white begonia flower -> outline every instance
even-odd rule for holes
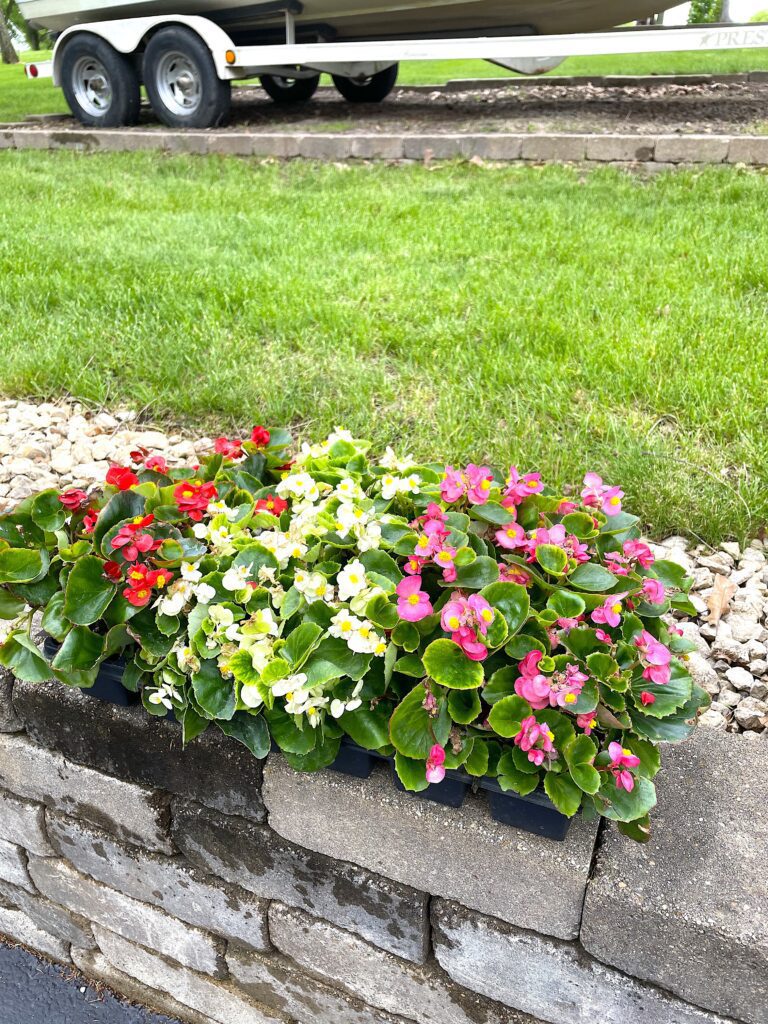
[[[301,540],[295,539],[288,535],[284,535],[282,541],[276,547],[274,552],[278,560],[284,568],[292,557],[297,559],[302,558],[306,553],[309,547]]]
[[[340,601],[346,601],[360,594],[367,586],[364,565],[356,558],[347,564],[338,574],[336,579]]]
[[[361,624],[361,620],[356,617],[351,615],[347,608],[343,608],[331,618],[328,632],[332,637],[344,639],[348,644],[350,639]]]
[[[295,473],[287,476],[279,482],[276,489],[278,494],[282,497],[287,494],[293,498],[314,502],[320,498],[320,491],[317,483],[309,473]]]
[[[329,704],[329,698],[322,696],[312,696],[305,702],[304,712],[309,723],[312,728],[317,728],[322,718],[321,711]]]
[[[374,654],[383,642],[386,650],[386,644],[383,639],[376,631],[372,623],[364,619],[348,638],[347,642],[350,649],[356,653],[367,654]]]
[[[345,701],[338,699],[334,699],[331,703],[329,710],[333,718],[338,719],[347,711],[353,711],[360,707],[362,703],[359,695],[363,687],[363,681],[361,680],[356,685],[349,699]]]
[[[154,607],[157,607],[160,613],[171,617],[178,616],[194,595],[194,588],[193,584],[183,579],[179,579],[173,583],[167,592],[156,600]]]
[[[224,514],[230,523],[237,518],[238,514],[237,509],[226,505],[224,501],[216,501],[208,504],[206,512],[212,516],[219,514]]]
[[[421,478],[416,474],[412,474],[407,477],[398,477],[391,474],[387,474],[381,480],[381,492],[382,496],[385,500],[389,500],[397,494],[418,494],[420,490]]]
[[[214,598],[216,594],[215,588],[209,584],[201,582],[193,588],[195,597],[196,597],[200,604],[209,604]]]
[[[277,584],[276,575],[276,569],[272,566],[262,565],[257,572],[257,578],[259,582],[265,585],[273,584]]]
[[[362,497],[363,493],[362,489],[357,482],[350,478],[345,478],[336,485],[335,490],[335,494],[341,498],[349,501],[353,501]]]
[[[192,527],[194,536],[200,540],[206,540],[208,537],[208,524],[201,522],[196,522]]]
[[[302,688],[307,681],[307,677],[305,673],[298,673],[288,676],[272,684],[271,689],[274,696],[287,696],[294,691]]]
[[[180,695],[173,685],[166,682],[147,697],[148,701],[156,705],[162,705],[170,711],[173,707],[172,699],[179,700],[181,699]]]
[[[242,640],[242,636],[239,623],[233,623],[231,626],[227,627],[224,634],[227,640],[233,643],[237,644]]]
[[[242,645],[242,649],[245,649],[250,656],[252,665],[255,671],[261,674],[269,663],[273,658],[273,639],[266,637],[252,641],[248,641]]]
[[[412,455],[406,455],[403,459],[399,459],[391,447],[387,446],[384,456],[379,461],[379,465],[384,468],[394,472],[401,473],[405,472],[414,465],[414,460]]]
[[[187,562],[182,562],[180,569],[180,574],[182,579],[191,583],[198,583],[202,577],[202,573],[193,563]]]
[[[257,686],[245,684],[240,687],[240,699],[247,707],[252,708],[260,707],[263,702],[262,696]]]
[[[183,672],[196,673],[200,671],[200,661],[191,647],[180,643],[173,647],[173,653],[175,653],[179,669]]]
[[[250,568],[248,565],[236,566],[232,565],[225,573],[222,580],[222,586],[227,590],[233,592],[242,590],[247,586],[250,574]]]
[[[329,446],[338,441],[344,441],[354,443],[354,438],[351,432],[347,429],[336,426],[327,439]]]
[[[378,522],[368,522],[362,530],[356,531],[357,545],[359,551],[364,552],[368,550],[379,548],[381,540],[381,528]]]
[[[210,607],[208,614],[212,622],[223,630],[233,624],[234,620],[234,614],[231,609],[221,604],[215,604]]]
[[[286,713],[294,715],[301,714],[306,710],[309,695],[308,691],[300,687],[289,691],[285,694],[286,699],[285,708]]]
[[[308,604],[318,601],[332,602],[334,597],[334,588],[322,574],[313,571],[313,573],[297,575],[294,579],[294,584],[296,588],[305,598]]]

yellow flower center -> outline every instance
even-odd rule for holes
[[[486,491],[490,490],[491,486],[491,481],[485,478],[480,484],[481,490]]]
[[[566,703],[571,704],[576,703],[577,697],[573,693],[569,693],[564,698]]]
[[[550,731],[549,730],[546,734],[547,737],[550,741],[554,741],[554,734]]]
[[[456,616],[452,616],[449,620],[449,625],[453,630],[458,629],[460,625],[460,619]]]
[[[620,504],[620,498],[617,496],[613,496],[613,497],[609,499],[609,504],[614,507]]]
[[[419,603],[419,594],[410,594],[407,599],[409,604],[414,605]]]
[[[182,497],[188,498],[192,497],[194,493],[193,491],[189,489],[185,489],[182,493]]]
[[[285,696],[286,696],[287,701],[289,701],[289,702],[293,700],[294,695],[293,691],[288,691]]]
[[[358,632],[362,639],[366,639],[369,637],[371,630],[367,627],[361,627]]]
[[[612,611],[616,614],[620,614],[622,610],[622,606],[621,603],[617,603],[612,606]]]
[[[632,752],[628,749],[623,747],[622,752],[624,756],[632,756]]]
[[[342,632],[347,632],[351,630],[352,626],[350,622],[348,621],[343,621],[341,625],[341,628]]]
[[[140,599],[144,599],[148,595],[148,591],[144,589],[137,591],[137,595]]]
[[[143,518],[142,516],[135,516],[132,521],[134,525],[138,525],[142,522]]]
[[[447,552],[442,551],[437,556],[439,561],[444,562],[451,562],[451,555]]]
[[[596,719],[592,719],[589,724],[590,728],[594,728],[597,727],[597,723],[598,724]]]
[[[491,609],[483,609],[481,612],[481,618],[486,622],[492,622],[494,614]]]

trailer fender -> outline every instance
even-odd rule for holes
[[[55,86],[61,86],[60,75],[62,54],[68,40],[74,35],[86,33],[94,35],[106,41],[117,51],[127,55],[136,53],[156,29],[176,24],[184,25],[195,31],[210,49],[217,73],[221,79],[231,79],[235,76],[225,57],[226,52],[236,50],[233,41],[221,28],[208,19],[200,16],[175,15],[170,16],[144,17],[87,23],[71,26],[58,37],[53,50],[53,81]]]

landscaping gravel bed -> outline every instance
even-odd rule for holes
[[[689,655],[688,667],[695,681],[713,696],[712,707],[701,717],[702,726],[720,731],[739,732],[754,739],[768,740],[768,541],[753,539],[744,549],[737,542],[725,542],[717,550],[703,545],[692,546],[684,536],[674,536],[652,546],[657,557],[679,563],[694,580],[690,599],[699,612],[697,619],[683,619],[678,623],[684,634],[696,644],[698,650]],[[180,433],[165,431],[140,422],[136,412],[120,410],[113,413],[88,409],[78,403],[34,403],[6,399],[0,402],[0,507],[9,507],[31,494],[47,487],[87,486],[103,479],[111,462],[128,463],[130,451],[140,446],[162,452],[172,461],[187,462],[212,447],[212,438],[193,439]]]
[[[768,82],[661,83],[655,86],[567,85],[479,88],[464,92],[436,89],[432,92],[398,89],[382,104],[355,105],[344,102],[333,89],[321,89],[311,102],[293,107],[275,105],[260,88],[239,87],[234,90],[233,114],[228,130],[323,132],[444,133],[548,132],[653,134],[668,133],[759,134],[768,130]],[[143,115],[141,129],[160,127],[147,107]],[[61,117],[60,125],[75,125],[71,118]]]

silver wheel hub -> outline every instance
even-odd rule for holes
[[[103,117],[111,107],[113,99],[112,85],[107,70],[100,61],[92,57],[82,57],[75,64],[72,83],[76,99],[81,108],[89,114],[95,117]]]
[[[201,103],[202,85],[199,69],[189,58],[180,53],[168,53],[163,56],[158,64],[156,72],[156,87],[161,100],[166,108],[176,114],[187,116],[195,112]]]

